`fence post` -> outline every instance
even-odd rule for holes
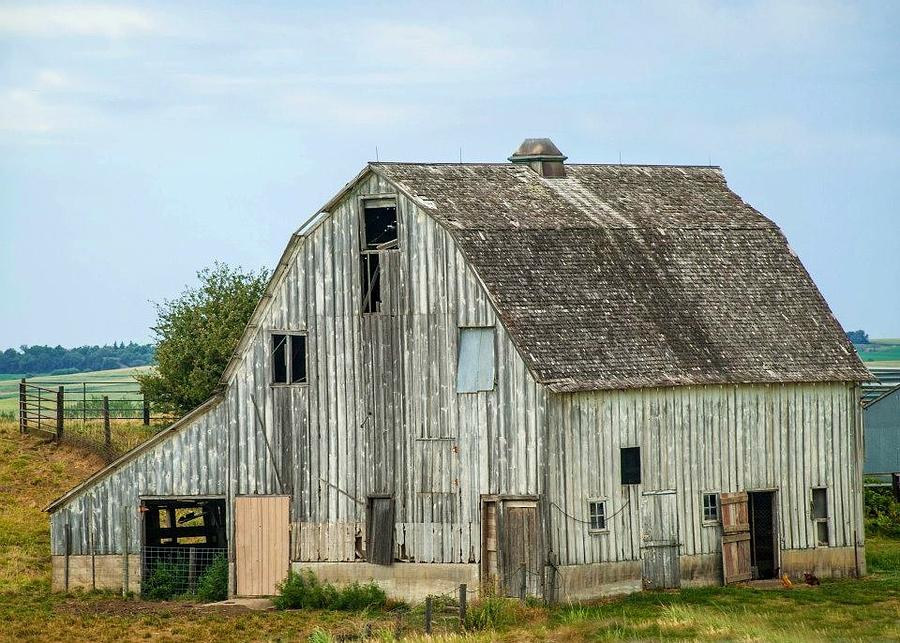
[[[70,558],[72,545],[71,530],[70,524],[66,523],[64,527],[64,550],[65,554],[64,563],[64,588],[65,592],[69,592]]]
[[[83,420],[83,424],[86,424],[87,415],[86,406],[86,382],[82,382],[82,398]]]
[[[463,629],[466,625],[467,599],[467,584],[460,584],[459,589],[459,614],[460,624]]]
[[[27,432],[27,405],[26,382],[25,378],[21,378],[19,385],[19,401],[20,413],[19,418],[20,428],[20,432],[23,433]]]
[[[425,603],[424,624],[424,633],[430,635],[432,632],[432,598],[430,595],[426,597]]]
[[[521,602],[525,603],[527,584],[527,569],[526,565],[524,561],[522,561],[520,569],[521,575],[520,574],[519,593],[519,598]]]
[[[124,523],[123,521],[123,573],[122,596],[127,598],[129,591],[129,526],[130,515],[127,506],[123,508]]]
[[[149,401],[144,394],[143,399],[143,423],[146,427],[150,425],[150,405]]]
[[[105,395],[102,398],[102,404],[101,413],[103,421],[104,441],[104,447],[108,449],[111,445],[110,419],[109,408],[109,397]]]
[[[60,385],[56,395],[56,435],[57,441],[61,441],[63,437],[64,427],[64,386]]]

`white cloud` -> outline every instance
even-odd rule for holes
[[[110,38],[119,38],[134,34],[149,33],[157,30],[159,26],[158,21],[148,13],[139,9],[107,5],[88,4],[82,5],[68,4],[9,7],[0,7],[0,32],[30,36],[63,36],[67,35],[90,36],[104,36]]]

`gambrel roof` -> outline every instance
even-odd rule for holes
[[[729,189],[721,170],[715,167],[565,164],[566,178],[545,178],[524,164],[431,164],[373,163],[368,167],[393,183],[448,229],[488,290],[501,319],[538,381],[557,392],[696,384],[861,381],[871,379],[838,322],[778,227]]]

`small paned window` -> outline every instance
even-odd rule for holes
[[[272,383],[277,384],[301,384],[307,382],[306,344],[306,335],[296,334],[272,333]]]
[[[606,502],[602,500],[592,500],[588,502],[590,531],[603,531],[607,529],[606,516]]]
[[[459,329],[457,388],[457,393],[466,393],[493,390],[495,383],[495,330],[493,327]]]
[[[829,546],[828,513],[827,488],[812,488],[811,511],[811,517],[814,523],[815,528],[816,546]]]
[[[703,521],[707,523],[717,523],[720,521],[719,498],[717,493],[703,493]]]
[[[640,447],[627,447],[620,450],[621,468],[621,484],[641,484],[641,472]]]
[[[398,229],[396,204],[391,200],[383,199],[364,202],[363,213],[364,224],[363,231],[364,238],[362,246],[363,250],[388,250],[398,248]]]

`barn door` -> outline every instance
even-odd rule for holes
[[[642,584],[645,589],[655,589],[676,588],[680,586],[679,539],[675,491],[649,492],[641,496],[641,538]]]
[[[748,503],[748,495],[745,491],[734,493],[723,493],[720,497],[722,513],[722,525],[723,529],[722,546],[723,580],[726,585],[751,579],[751,564],[750,533]]]
[[[543,571],[538,518],[537,502],[530,500],[507,500],[502,502],[502,512],[499,523],[500,558],[501,560],[500,583],[506,596],[541,595]]]
[[[367,515],[367,543],[366,552],[368,562],[383,565],[392,565],[394,558],[394,502],[391,496],[370,496],[368,500]]]
[[[286,577],[289,567],[289,496],[237,496],[235,500],[235,535],[236,593],[240,596],[268,596],[276,594],[278,585]]]

